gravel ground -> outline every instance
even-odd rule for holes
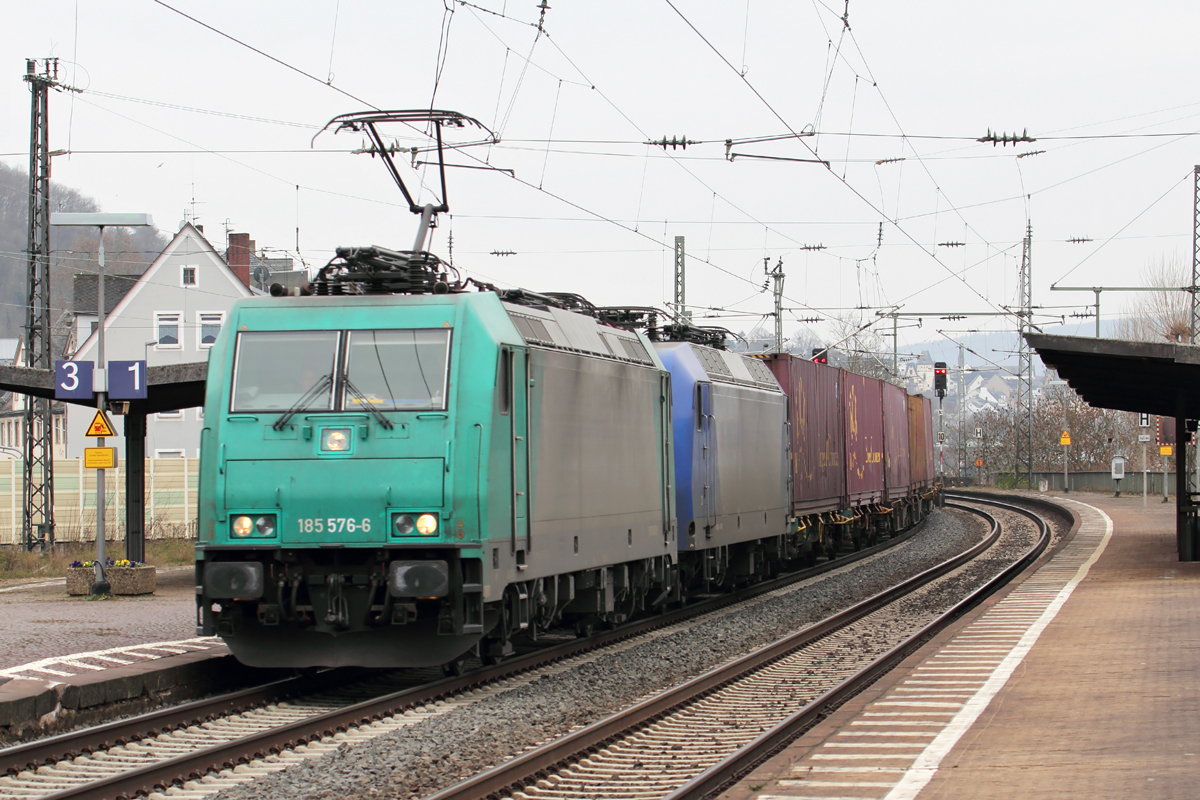
[[[392,734],[312,760],[268,778],[220,793],[222,800],[368,797],[421,798],[535,746],[617,711],[640,698],[686,680],[874,594],[971,546],[987,533],[982,524],[964,512],[935,511],[923,531],[891,552],[879,554],[805,583],[714,614],[615,654],[603,654],[578,666],[432,718]]]

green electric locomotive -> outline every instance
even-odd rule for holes
[[[549,305],[504,303],[495,291],[438,294],[283,297],[239,301],[211,353],[201,452],[200,529],[197,547],[198,624],[201,635],[220,634],[240,661],[257,666],[418,666],[452,664],[473,648],[486,659],[510,653],[512,637],[564,621],[584,627],[622,619],[666,594],[676,550],[671,479],[669,374],[640,336]]]

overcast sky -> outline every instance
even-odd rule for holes
[[[763,265],[783,260],[788,335],[807,327],[827,338],[830,326],[800,319],[863,315],[897,304],[904,313],[988,312],[1014,304],[1025,224],[1033,227],[1034,302],[1066,316],[1091,304],[1092,293],[1050,292],[1049,286],[1139,286],[1146,263],[1171,257],[1191,268],[1194,164],[1200,163],[1200,95],[1194,87],[1200,6],[1193,2],[990,3],[800,0],[550,2],[544,14],[532,0],[370,2],[326,0],[276,2],[41,0],[4,4],[1,159],[22,169],[28,165],[29,107],[24,58],[59,57],[61,81],[84,91],[50,95],[51,149],[70,151],[54,159],[53,179],[95,197],[105,211],[145,211],[169,235],[191,214],[221,251],[227,230],[247,232],[273,255],[298,253],[311,268],[324,265],[338,245],[411,246],[417,222],[377,158],[350,153],[365,143],[358,134],[314,135],[336,114],[370,109],[442,108],[472,116],[500,137],[500,143],[450,153],[452,164],[496,168],[449,170],[451,216],[442,216],[431,245],[463,272],[498,284],[583,294],[598,305],[661,305],[671,300],[673,237],[686,236],[688,300],[696,314],[738,331],[771,324]],[[902,330],[901,344],[938,338],[932,329],[1012,328],[1011,322],[983,317]],[[428,200],[437,176],[401,158],[405,179]],[[1003,146],[975,142],[988,133],[1028,134],[1035,142]],[[1132,295],[1104,294],[1103,315],[1116,314]],[[410,129],[391,128],[402,147],[427,144]],[[644,144],[665,137],[691,140],[685,151]],[[455,142],[479,141],[479,131],[453,132]]]

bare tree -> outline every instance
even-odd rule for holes
[[[1165,288],[1163,292],[1138,293],[1128,314],[1120,319],[1117,326],[1117,338],[1138,341],[1155,341],[1188,342],[1190,337],[1191,295],[1179,289],[1190,284],[1190,269],[1179,256],[1174,254],[1169,257],[1160,256],[1147,262],[1141,270],[1143,285]]]
[[[841,342],[834,349],[844,354],[847,360],[846,368],[850,371],[859,374],[883,379],[901,385],[902,380],[891,372],[891,351],[886,347],[883,337],[868,322],[878,322],[878,319],[866,321],[861,313],[843,312],[829,322],[833,342]]]

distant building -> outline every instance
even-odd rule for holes
[[[235,299],[253,296],[247,271],[231,269],[196,227],[186,221],[165,249],[141,276],[105,276],[105,304],[108,309],[105,328],[105,360],[146,360],[149,367],[205,361]],[[150,457],[197,457],[202,423],[201,407],[153,415],[147,421],[146,454]],[[97,360],[97,306],[95,276],[80,276],[75,280],[75,340],[81,343],[70,358],[74,360]],[[95,412],[83,406],[70,405],[66,417],[66,457],[77,458],[92,441],[83,435]],[[118,437],[105,443],[118,447],[120,457],[124,457],[123,419],[111,414]]]
[[[264,292],[269,292],[272,285],[278,283],[286,290],[298,288],[308,280],[307,270],[294,268],[294,259],[289,257],[271,258],[255,253],[256,242],[250,239],[248,233],[230,233],[228,237],[228,246],[224,257],[231,270],[247,285]]]

